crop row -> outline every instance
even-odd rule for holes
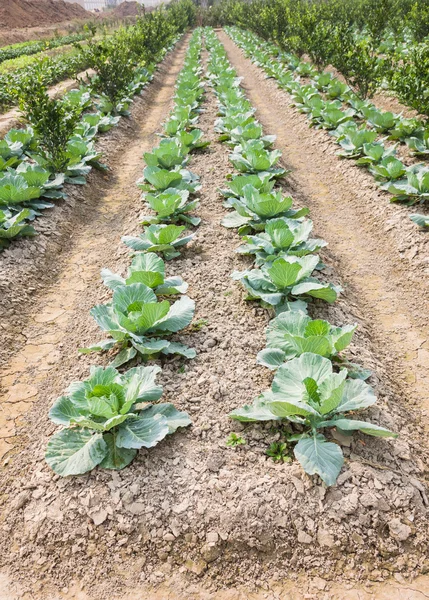
[[[116,41],[110,40],[91,46],[96,63],[95,72],[87,85],[82,84],[79,89],[73,90],[60,99],[50,99],[43,79],[36,78],[28,82],[26,91],[22,93],[22,111],[28,124],[27,129],[12,129],[0,143],[0,250],[8,246],[11,240],[21,237],[37,235],[31,223],[46,208],[53,207],[52,200],[64,198],[63,183],[83,184],[92,167],[106,169],[100,162],[101,156],[95,149],[94,138],[118,123],[120,117],[129,115],[128,108],[134,95],[139,93],[151,79],[156,63],[162,59],[178,33],[188,25],[188,21],[179,19],[170,8],[166,11],[155,11],[146,17],[148,21],[146,34],[143,30],[144,21],[135,29],[129,28],[122,33],[121,44],[128,44],[122,53],[119,46],[119,33]],[[164,33],[155,40],[150,33],[157,30],[164,23]],[[133,43],[136,47],[134,59],[130,59],[129,50]],[[181,9],[187,11],[185,0]],[[181,8],[179,3],[175,7],[175,11]]]
[[[88,32],[55,37],[50,40],[36,40],[10,46],[7,46],[0,48],[0,63],[23,56],[30,56],[41,52],[77,42],[87,39],[91,34]]]
[[[167,435],[191,423],[188,413],[177,411],[171,403],[157,403],[162,394],[162,387],[155,382],[160,366],[136,366],[121,374],[117,369],[133,360],[139,364],[163,355],[177,354],[189,358],[195,357],[195,350],[171,340],[171,335],[180,331],[191,323],[196,303],[184,294],[189,286],[178,276],[166,277],[164,259],[173,259],[193,236],[180,237],[186,228],[178,222],[194,226],[199,225],[199,219],[189,214],[199,205],[193,198],[200,187],[198,177],[186,168],[193,152],[206,146],[200,130],[195,127],[199,116],[199,107],[205,94],[201,78],[201,30],[196,29],[192,35],[184,65],[176,83],[175,106],[165,124],[160,145],[143,156],[147,165],[137,186],[144,191],[143,198],[155,215],[143,217],[144,232],[138,237],[124,236],[123,241],[135,251],[126,278],[105,269],[101,272],[103,281],[113,292],[111,302],[93,307],[91,313],[101,330],[110,337],[89,348],[81,349],[83,353],[118,350],[109,367],[92,367],[90,377],[85,381],[72,383],[67,394],[56,401],[48,414],[52,421],[64,427],[49,440],[45,458],[53,470],[62,476],[82,474],[98,466],[110,469],[122,469],[132,461],[139,449],[153,447]],[[179,297],[170,304],[169,297]]]
[[[368,169],[382,190],[392,194],[391,201],[400,201],[412,205],[425,202],[429,197],[429,169],[423,162],[406,166],[395,154],[399,143],[407,144],[413,156],[427,158],[429,154],[429,130],[416,118],[408,119],[390,112],[377,110],[371,102],[361,99],[347,86],[329,73],[319,72],[308,63],[299,61],[296,57],[282,52],[274,45],[260,40],[255,34],[232,28],[227,28],[227,32],[233,40],[257,66],[261,67],[269,77],[275,78],[280,88],[284,89],[292,96],[293,104],[299,111],[308,115],[310,126],[328,130],[333,139],[341,146],[338,156],[356,160],[357,165]],[[409,217],[415,222],[423,226],[429,224],[429,218],[416,214]],[[301,77],[311,78],[309,84],[301,83]],[[387,145],[386,140],[395,141],[394,145]],[[343,103],[349,107],[343,110]]]
[[[206,11],[206,18],[221,25],[235,25],[251,30],[266,40],[272,41],[283,50],[300,56],[307,55],[321,71],[328,65],[333,65],[363,98],[370,97],[379,89],[389,90],[397,95],[401,102],[413,108],[422,114],[429,116],[429,45],[427,37],[429,33],[429,9],[425,0],[407,0],[399,2],[395,0],[346,0],[342,2],[331,0],[310,3],[291,0],[253,0],[244,3],[237,0],[220,0],[214,10]]]
[[[19,102],[22,87],[26,84],[27,79],[38,78],[42,80],[45,85],[50,86],[67,78],[73,77],[84,70],[90,67],[89,57],[83,53],[74,49],[58,56],[50,57],[20,68],[8,73],[0,74],[0,110],[4,110],[15,105]]]
[[[206,38],[209,51],[209,79],[218,98],[220,118],[216,121],[215,128],[221,139],[233,149],[228,159],[237,171],[222,192],[225,199],[224,205],[233,211],[223,219],[223,226],[237,229],[244,242],[236,252],[253,257],[255,268],[232,274],[233,279],[241,282],[250,301],[256,301],[276,315],[266,329],[267,347],[258,354],[257,362],[275,371],[271,389],[263,393],[251,404],[233,411],[230,417],[243,422],[276,421],[284,438],[284,447],[294,444],[294,455],[307,473],[319,475],[327,485],[334,485],[344,461],[341,448],[323,435],[324,430],[334,428],[346,434],[358,431],[374,436],[387,437],[396,435],[383,427],[351,418],[350,414],[373,405],[377,401],[373,390],[364,380],[371,374],[340,355],[347,348],[356,329],[355,325],[335,326],[326,321],[312,318],[307,313],[317,311],[317,300],[335,302],[339,289],[313,276],[315,272],[322,272],[323,264],[316,252],[327,244],[323,240],[311,238],[312,222],[305,218],[308,209],[292,210],[292,198],[284,196],[278,182],[286,173],[279,163],[281,152],[272,148],[275,136],[265,136],[261,125],[254,116],[255,111],[240,87],[240,79],[228,61],[225,50],[212,29],[207,29]]]

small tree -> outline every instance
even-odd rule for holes
[[[53,171],[58,173],[64,171],[68,163],[67,146],[73,134],[82,110],[79,106],[71,106],[60,99],[50,98],[47,89],[40,72],[33,78],[28,78],[23,82],[19,91],[20,103],[20,109],[25,121],[33,127],[38,153],[46,160],[47,164]]]

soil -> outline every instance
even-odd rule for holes
[[[427,362],[425,263],[426,240],[404,226],[404,209],[384,203],[361,172],[336,157],[323,132],[309,130],[304,119],[289,107],[289,100],[221,32],[220,36],[267,133],[278,134],[276,146],[283,151],[283,163],[294,171],[286,180],[285,192],[293,193],[296,205],[309,205],[316,233],[329,241],[328,250],[322,253],[328,279],[346,288],[335,306],[314,305],[314,314],[337,324],[360,323],[349,357],[373,370],[371,381],[379,397],[379,407],[368,412],[371,420],[400,432],[399,440],[377,440],[356,436],[343,449],[347,461],[336,486],[327,490],[317,477],[307,477],[296,463],[276,464],[266,457],[265,448],[277,435],[261,425],[245,428],[246,446],[228,450],[224,444],[229,432],[243,429],[226,416],[231,409],[248,402],[269,385],[272,375],[254,362],[256,353],[263,347],[267,311],[245,302],[240,287],[229,278],[233,270],[246,268],[248,261],[234,252],[240,242],[236,233],[219,226],[225,210],[217,190],[231,170],[226,147],[217,142],[212,128],[218,107],[210,89],[198,125],[212,142],[209,151],[193,156],[189,169],[200,175],[203,186],[197,213],[202,219],[195,241],[175,260],[167,264],[168,274],[180,274],[190,285],[188,294],[196,301],[196,319],[206,326],[187,330],[177,339],[195,347],[199,355],[192,361],[168,360],[160,376],[165,399],[191,414],[194,425],[149,451],[141,451],[130,467],[119,473],[97,470],[81,478],[61,479],[53,475],[43,460],[45,445],[55,428],[46,417],[49,405],[73,381],[85,377],[91,364],[107,364],[106,356],[77,356],[76,348],[98,341],[100,334],[88,310],[109,297],[98,276],[102,266],[123,274],[129,262],[127,249],[119,243],[121,235],[137,232],[142,207],[135,184],[143,166],[141,155],[156,144],[156,134],[171,105],[175,79],[183,63],[184,44],[169,56],[142,97],[135,102],[130,122],[124,121],[100,142],[112,170],[108,175],[92,174],[88,186],[69,193],[69,200],[38,223],[45,233],[35,240],[19,242],[0,257],[2,308],[0,323],[4,327],[1,430],[2,450],[0,548],[3,594],[9,599],[190,599],[374,599],[425,598],[429,589],[427,577],[415,577],[428,571],[427,490],[428,453],[426,443],[427,380],[423,379]]]
[[[126,0],[120,4],[113,10],[111,14],[119,18],[132,17],[141,15],[145,9],[142,5],[136,1],[132,0]]]
[[[2,3],[0,7],[0,29],[6,29],[32,27],[36,24],[39,25],[49,25],[75,19],[90,19],[93,15],[77,3],[66,2],[63,0],[7,0],[7,2]]]

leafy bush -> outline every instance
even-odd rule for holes
[[[64,171],[69,160],[68,154],[68,145],[74,135],[74,131],[82,111],[81,105],[72,106],[67,102],[53,98],[48,95],[47,88],[40,77],[36,79],[28,79],[22,89],[20,108],[26,121],[32,126],[35,136],[38,151],[46,162],[48,167],[54,171],[60,173]]]

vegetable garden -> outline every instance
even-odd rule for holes
[[[0,451],[2,468],[1,579],[7,598],[298,598],[425,598],[427,579],[428,370],[426,194],[428,142],[424,110],[399,83],[414,52],[423,52],[426,34],[410,6],[403,28],[393,20],[377,29],[379,14],[370,1],[366,22],[358,19],[357,1],[347,25],[336,3],[294,6],[285,0],[224,1],[202,10],[188,0],[177,0],[100,39],[86,31],[85,47],[76,49],[76,64],[55,70],[52,58],[8,74],[16,83],[4,85],[4,107],[19,104],[23,126],[11,129],[0,143],[0,225],[2,316]],[[87,69],[75,88],[59,97],[50,95],[50,83]],[[423,114],[380,109],[387,86],[395,98]],[[39,52],[37,42],[0,53],[0,60]],[[359,49],[359,59],[372,73],[346,59],[348,43]],[[337,45],[342,34],[343,65],[332,46],[320,49],[330,35]]]

